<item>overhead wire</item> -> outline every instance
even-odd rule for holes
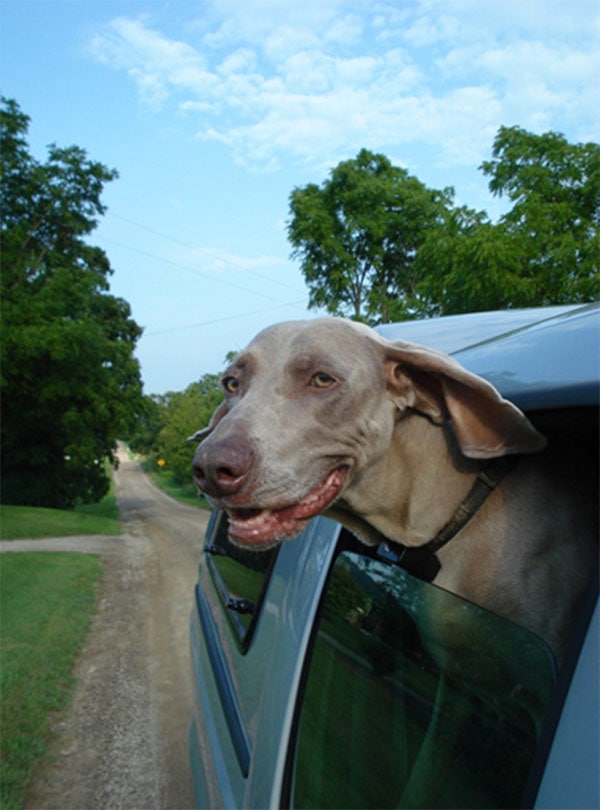
[[[254,269],[237,262],[228,257],[226,258],[216,253],[189,243],[180,239],[163,233],[155,229],[135,221],[116,213],[108,211],[108,214],[113,217],[150,233],[166,240],[190,249],[228,265],[237,268],[247,274],[250,274],[274,284],[298,292],[302,292],[296,287],[269,276]]]
[[[289,307],[298,305],[305,302],[301,300],[295,302],[291,302],[259,311],[254,311],[246,313],[227,316],[207,321],[203,321],[185,325],[163,329],[149,331],[144,333],[145,337],[149,337],[179,331],[193,329],[228,321],[237,320],[258,315],[266,314],[270,312],[277,311],[283,307]]]
[[[118,241],[105,236],[103,236],[103,241],[132,251],[175,267],[186,272],[206,278],[214,282],[218,282],[227,286],[233,287],[247,293],[281,304],[285,303],[278,299],[261,292],[258,292],[249,288],[226,279],[222,279],[199,269],[186,266],[172,260],[161,257],[141,249]]]
[[[305,299],[286,302],[262,292],[256,291],[228,279],[224,279],[195,267],[191,267],[108,237],[104,236],[103,241],[134,252],[151,259],[176,267],[181,270],[228,286],[275,303],[276,307],[217,318],[200,322],[144,332],[145,337],[149,337],[197,328],[223,322],[255,316],[304,303]],[[269,282],[296,292],[301,292],[297,288],[269,277],[259,272],[243,266],[202,248],[198,248],[174,237],[169,236],[149,227],[118,214],[110,212],[111,216],[172,242],[197,251]]]

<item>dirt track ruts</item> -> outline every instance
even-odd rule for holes
[[[84,551],[101,555],[105,562],[103,579],[90,632],[75,671],[77,681],[70,706],[53,722],[57,733],[51,747],[49,761],[39,769],[26,807],[77,810],[169,808],[179,810],[195,807],[187,751],[187,739],[192,702],[188,638],[188,626],[207,512],[177,503],[156,488],[137,464],[120,452],[120,467],[114,474],[123,532],[119,537],[86,537],[36,541],[5,541],[1,545],[3,551],[36,550]]]

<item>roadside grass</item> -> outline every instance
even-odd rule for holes
[[[191,480],[189,484],[181,484],[174,479],[172,473],[153,469],[151,463],[143,463],[143,467],[145,471],[156,485],[166,494],[180,502],[195,506],[199,508],[208,509],[212,508],[204,496],[199,496],[195,486]]]
[[[112,479],[110,491],[99,503],[79,505],[70,510],[62,510],[37,507],[0,505],[0,539],[7,540],[28,538],[33,539],[91,534],[116,535],[121,533],[118,510]]]
[[[99,557],[85,554],[40,552],[28,553],[3,553],[0,564],[0,679],[2,710],[0,805],[4,810],[18,810],[23,807],[27,788],[39,760],[45,755],[51,734],[50,715],[68,704],[74,681],[72,670],[75,657],[83,645],[102,572],[102,563]]]

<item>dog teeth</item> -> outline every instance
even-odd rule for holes
[[[306,522],[329,504],[339,493],[345,480],[347,468],[339,468],[329,473],[322,482],[298,501],[277,509],[233,508],[229,511],[229,532],[234,541],[240,544],[267,547],[295,536]]]
[[[249,523],[255,523],[259,525],[263,524],[271,517],[272,513],[270,510],[264,510],[259,513],[253,517],[249,519]]]
[[[258,511],[254,510],[236,510],[231,513],[230,520],[243,522],[245,525],[254,524],[259,524],[263,523],[270,518],[272,514],[272,510],[262,510]]]

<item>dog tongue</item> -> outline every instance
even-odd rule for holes
[[[297,503],[276,510],[236,509],[229,510],[229,533],[232,539],[240,544],[266,548],[293,537],[300,532],[308,520],[324,510],[337,496],[341,490],[347,474],[347,468],[340,468],[333,471],[316,487]]]

